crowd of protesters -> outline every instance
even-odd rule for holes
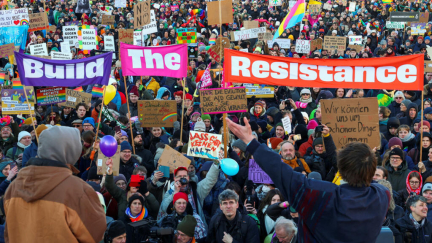
[[[201,76],[209,65],[213,84],[206,88],[221,88],[223,62],[219,63],[206,52],[218,36],[231,37],[231,32],[243,30],[243,21],[259,20],[259,25],[274,33],[289,12],[288,1],[279,6],[269,6],[269,1],[233,2],[234,23],[220,25],[207,25],[207,1],[167,1],[151,0],[152,8],[155,12],[158,32],[142,36],[145,46],[176,45],[176,29],[184,27],[196,27],[198,43],[190,49],[187,77],[183,80],[161,76],[123,76],[121,62],[113,59],[111,76],[108,83],[117,89],[116,97],[106,106],[114,121],[103,115],[99,119],[103,101],[95,96],[90,103],[80,103],[74,108],[59,105],[35,107],[33,115],[2,115],[0,122],[0,193],[3,197],[1,222],[4,232],[0,239],[10,242],[141,242],[151,237],[159,238],[161,242],[248,242],[374,242],[383,226],[390,229],[396,242],[432,242],[432,72],[426,72],[424,78],[424,93],[396,87],[392,90],[341,89],[289,86],[274,86],[274,96],[270,98],[248,97],[248,112],[228,114],[229,121],[249,129],[253,142],[236,132],[241,128],[230,125],[228,152],[226,156],[238,162],[239,173],[230,177],[222,171],[219,161],[187,156],[190,131],[223,134],[223,115],[202,114],[199,93]],[[403,29],[385,28],[391,12],[432,12],[431,4],[400,1],[389,3],[368,0],[358,2],[353,12],[341,2],[329,1],[332,8],[313,15],[306,14],[303,22],[286,31],[278,38],[291,40],[291,48],[283,48],[276,42],[270,46],[264,41],[252,39],[231,42],[231,49],[246,49],[251,53],[284,57],[321,59],[334,58],[382,58],[423,53],[425,61],[431,59],[426,51],[431,41],[432,22],[427,22],[425,35],[412,35],[409,25]],[[353,176],[343,163],[356,157],[338,154],[329,128],[321,123],[321,100],[375,97],[381,94],[391,99],[391,104],[379,107],[379,126],[381,146],[377,148],[354,147],[352,152],[365,151],[371,157],[364,157],[374,166],[367,169],[360,184],[347,176]],[[87,1],[78,0],[79,4],[91,4],[89,13],[75,13],[78,3],[70,1],[36,1],[15,1],[16,8],[28,8],[30,13],[46,12],[50,25],[57,27],[55,32],[45,30],[29,32],[25,53],[32,44],[47,43],[48,53],[61,50],[62,26],[71,21],[98,27],[97,34],[100,51],[85,52],[76,47],[71,47],[72,59],[80,59],[100,54],[104,49],[104,36],[114,36],[118,52],[119,29],[135,29],[133,7],[136,1],[127,2],[125,8],[114,8],[115,1]],[[172,127],[139,127],[137,100],[175,100],[177,104],[177,119]],[[361,52],[347,47],[343,52],[319,49],[307,54],[295,53],[295,44],[298,39],[314,40],[326,36],[349,36],[360,35],[365,39]],[[114,136],[120,147],[119,175],[113,176],[113,160],[106,161],[107,171],[98,174],[99,139],[107,135]],[[193,161],[188,167],[178,167],[168,176],[159,170],[159,160],[166,146],[170,146]],[[259,165],[268,158],[275,163],[275,168],[264,168],[275,184],[256,184],[248,177],[250,159],[255,159]],[[337,201],[339,187],[368,191],[367,201],[357,200],[353,195],[352,201]],[[132,223],[146,220],[157,227],[175,229],[172,233],[156,236],[133,227]],[[19,77],[17,66],[2,57],[0,68],[12,77]],[[102,25],[102,17],[108,9],[115,18],[115,25]],[[292,134],[286,132],[282,123],[284,117],[291,118]],[[307,199],[322,196],[313,206],[304,211]],[[203,10],[204,14],[193,19],[193,9]],[[305,185],[317,194],[312,196],[300,186]],[[82,87],[85,92],[91,93],[92,85]],[[364,214],[350,209],[371,209]],[[360,234],[362,226],[373,233]],[[308,212],[323,212],[314,218]],[[291,168],[273,171],[281,165]],[[351,225],[348,221],[365,223]]]

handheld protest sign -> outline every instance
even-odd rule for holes
[[[202,105],[201,111],[205,114],[219,114],[224,113],[243,112],[247,112],[247,106],[246,91],[244,87],[238,87],[234,88],[228,88],[208,89],[204,89],[200,90],[200,94]]]
[[[202,132],[190,131],[189,136],[188,148],[187,153],[188,156],[198,157],[212,159],[219,159],[219,153],[221,148],[222,140],[222,135]]]
[[[186,167],[186,168],[190,165],[191,161],[183,155],[174,149],[167,145],[166,145],[164,150],[160,158],[159,159],[158,164],[161,165],[168,166],[170,169],[170,173],[173,173],[174,170],[179,167]]]
[[[97,161],[96,166],[97,164],[97,174],[99,175],[103,175],[106,170],[106,162],[110,157],[105,156],[102,152],[99,151],[98,154]],[[120,155],[120,150],[121,146],[119,145],[118,144],[116,153],[111,157],[112,159],[113,165],[112,167],[114,177],[119,175]]]
[[[177,120],[177,106],[176,101],[170,100],[167,101],[163,100],[138,100],[138,118],[141,123],[141,127],[173,127],[173,123]]]

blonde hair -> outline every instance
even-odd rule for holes
[[[390,182],[386,180],[382,179],[383,180],[378,180],[378,184],[380,184],[387,188],[389,190],[390,194],[390,202],[389,209],[390,211],[394,211],[395,207],[396,207],[393,197],[392,186]]]

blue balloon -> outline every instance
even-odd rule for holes
[[[220,161],[222,171],[229,176],[233,176],[237,174],[239,171],[239,167],[238,163],[234,160],[230,158],[224,158],[226,159],[222,159],[221,162]]]
[[[99,146],[102,153],[107,157],[111,157],[116,154],[118,144],[117,143],[116,139],[112,136],[110,135],[105,135],[101,140]]]

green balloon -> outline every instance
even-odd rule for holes
[[[377,99],[378,99],[378,103],[379,107],[383,106],[387,106],[391,104],[392,100],[388,95],[384,94],[378,94]]]
[[[93,4],[93,1],[90,1],[90,4]]]

